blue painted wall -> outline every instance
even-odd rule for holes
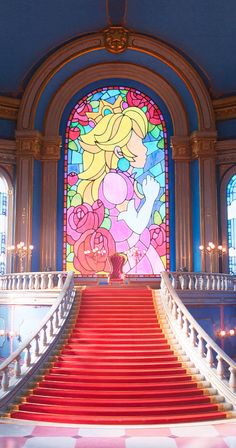
[[[0,119],[0,138],[7,139],[15,139],[15,133],[16,125],[16,121],[12,120]]]

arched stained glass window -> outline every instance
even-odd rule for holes
[[[227,187],[227,217],[228,239],[228,246],[229,266],[229,271],[232,275],[236,273],[236,173],[230,180]]]
[[[8,222],[8,185],[6,180],[0,173],[0,274],[5,274],[6,272],[7,249],[6,244],[7,244]]]
[[[117,86],[97,89],[80,100],[70,114],[66,132],[65,161],[64,228],[64,269],[83,275],[91,275],[111,272],[110,257],[115,253],[126,253],[126,261],[123,269],[126,274],[149,275],[158,274],[169,266],[169,218],[168,195],[168,165],[167,134],[165,122],[160,110],[150,98],[141,92],[131,88]]]

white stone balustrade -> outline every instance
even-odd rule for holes
[[[196,274],[188,273],[172,273],[162,272],[161,291],[160,299],[158,299],[158,291],[153,292],[156,296],[157,303],[160,303],[161,308],[166,316],[169,325],[177,340],[195,365],[199,370],[225,398],[235,406],[236,400],[236,364],[212,339],[197,322],[190,313],[182,302],[173,286],[173,284],[177,287],[183,284],[188,286],[192,285],[189,280]],[[225,289],[225,278],[228,277],[221,274],[214,274],[214,278],[217,280],[214,285],[218,291],[219,285]],[[227,284],[232,290],[234,284],[231,277],[227,280]],[[207,274],[197,274],[198,281],[201,276]],[[194,283],[196,286],[196,278]]]
[[[205,290],[207,291],[211,290],[220,291],[236,291],[236,276],[227,274],[215,273],[208,273],[186,272],[171,272],[170,275],[172,285],[174,289],[189,290],[197,290],[201,291]]]
[[[10,391],[24,379],[29,378],[32,370],[39,366],[43,355],[44,361],[50,354],[51,347],[53,347],[53,343],[63,329],[63,326],[70,312],[75,296],[73,272],[66,273],[62,272],[36,273],[19,274],[7,276],[3,276],[1,288],[4,285],[11,289],[14,284],[15,278],[17,278],[17,285],[20,285],[20,290],[23,285],[29,286],[30,284],[36,285],[41,289],[43,285],[46,289],[53,284],[50,282],[53,275],[55,283],[53,287],[62,288],[55,303],[51,308],[35,332],[28,337],[25,342],[0,365],[1,388],[0,393],[0,398],[6,395],[6,391]]]
[[[9,274],[0,276],[0,290],[45,290],[57,288],[62,289],[64,283],[66,278],[67,274],[66,272],[33,272],[21,273]]]

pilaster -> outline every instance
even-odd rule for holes
[[[218,223],[217,200],[216,166],[216,143],[217,135],[215,131],[207,132],[195,131],[191,136],[190,141],[191,139],[192,154],[193,158],[197,158],[199,162],[199,179],[200,201],[200,243],[205,247],[210,240],[216,244],[218,243]],[[217,254],[212,254],[212,263],[208,254],[203,253],[201,261],[201,271],[210,271],[211,267],[213,272],[219,272],[219,262]],[[195,251],[197,248],[193,248]]]
[[[17,179],[16,196],[16,217],[15,238],[15,242],[18,243],[23,240],[27,246],[32,244],[32,220],[33,198],[33,186],[34,164],[34,159],[39,158],[42,144],[42,135],[37,131],[16,131],[16,163],[17,171],[16,175]],[[31,266],[30,265],[31,260],[26,260],[26,270],[30,270]]]
[[[49,137],[44,139],[41,153],[42,167],[42,204],[41,227],[41,242],[40,246],[41,250],[40,259],[41,270],[49,269],[56,270],[56,251],[57,243],[56,239],[57,221],[57,163],[60,158],[61,138],[57,136],[58,137]]]
[[[182,137],[176,136],[171,138],[172,157],[175,162],[175,230],[176,252],[176,270],[185,267],[188,271],[192,271],[192,255],[191,232],[190,183],[190,165],[191,151],[189,137]]]

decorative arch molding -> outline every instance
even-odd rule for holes
[[[74,95],[81,89],[87,85],[95,81],[106,79],[109,72],[109,77],[116,78],[124,78],[137,81],[144,84],[150,88],[162,98],[169,110],[172,120],[175,135],[182,136],[187,136],[189,131],[186,111],[179,95],[169,83],[159,75],[144,67],[141,67],[134,64],[124,63],[104,63],[91,66],[77,73],[66,81],[58,90],[55,94],[48,107],[45,118],[44,129],[45,137],[50,136],[58,136],[61,117],[66,106]]]
[[[174,70],[177,75],[183,80],[193,99],[196,108],[198,119],[198,130],[215,130],[215,121],[213,107],[211,99],[207,89],[201,77],[188,61],[175,50],[168,45],[153,38],[136,33],[129,32],[127,49],[148,54],[164,63]],[[49,82],[58,71],[70,61],[83,55],[91,52],[105,49],[104,34],[102,32],[80,37],[58,49],[50,56],[46,60],[39,68],[32,77],[25,90],[20,107],[17,126],[18,130],[34,129],[35,117],[38,103],[43,92]]]

